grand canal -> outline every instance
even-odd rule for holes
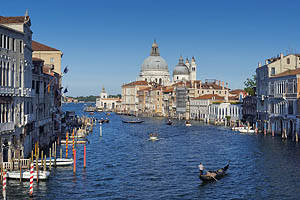
[[[198,122],[192,122],[192,127],[184,127],[184,121],[177,121],[171,126],[165,125],[165,120],[161,118],[145,118],[145,124],[125,124],[121,121],[129,117],[111,114],[109,124],[103,124],[103,136],[100,137],[99,124],[94,128],[94,132],[87,137],[90,142],[87,146],[87,168],[83,170],[83,146],[77,146],[77,171],[74,175],[71,167],[53,169],[49,180],[34,186],[35,199],[201,199],[298,199],[300,190],[300,175],[299,171],[300,161],[300,146],[289,140],[284,141],[280,138],[253,134],[240,134],[224,127],[208,125]],[[218,182],[203,184],[198,177],[198,165],[201,161],[207,169],[214,169],[226,165],[230,159],[230,165],[228,175]],[[28,198],[29,183],[24,182],[20,185],[18,181],[9,180],[7,188],[8,192],[8,199],[21,199]],[[64,110],[76,110],[76,114],[82,115],[83,104],[69,104],[64,106]],[[160,140],[155,142],[148,141],[149,132],[158,132]],[[105,117],[104,113],[98,113],[93,116],[98,118]]]

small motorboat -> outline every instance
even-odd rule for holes
[[[165,123],[168,125],[172,125],[172,121],[170,120],[167,120],[169,121]]]
[[[185,125],[187,126],[191,126],[191,123],[188,121],[187,120]]]
[[[72,158],[68,159],[69,158],[57,158],[56,161],[56,166],[67,166],[72,165],[74,161],[73,160]],[[51,160],[51,165],[55,166],[54,165],[55,163],[55,159],[53,157]],[[46,161],[46,165],[49,166],[50,164],[50,159],[47,159]],[[41,160],[38,161],[40,167],[41,166],[42,166]],[[34,165],[36,165],[36,161],[34,161]]]
[[[133,121],[128,121],[122,120],[123,123],[143,123],[144,121],[143,120]]]
[[[226,172],[229,167],[229,162],[226,166],[215,171],[208,171],[207,173],[203,174],[203,171],[200,171],[199,177],[203,182],[208,181],[216,181],[220,179],[226,175]]]
[[[90,112],[89,115],[94,115],[94,112]]]
[[[109,111],[108,113],[106,113],[107,116],[111,116],[110,115]]]
[[[108,118],[104,119],[103,123],[104,122],[105,123],[109,123],[109,119]]]
[[[243,127],[244,128],[240,128],[239,131],[241,133],[253,133],[256,131],[250,128],[251,127],[247,128]]]
[[[20,179],[20,171],[8,171],[7,174],[7,178],[12,179]],[[48,179],[49,175],[50,177],[50,173],[49,171],[45,171],[39,170],[38,173],[38,179],[40,180],[44,180]],[[22,171],[21,174],[21,178],[24,179],[30,179],[30,171]],[[37,173],[35,170],[33,174],[33,179],[37,179]]]
[[[147,140],[152,141],[156,141],[160,139],[158,139],[158,135],[159,134],[151,133],[149,139]]]

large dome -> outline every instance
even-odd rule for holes
[[[189,75],[189,72],[190,74],[188,67],[183,63],[183,59],[184,58],[180,57],[179,62],[175,67],[173,71],[173,75]]]
[[[168,66],[166,62],[160,55],[159,51],[158,46],[155,40],[154,41],[153,45],[152,43],[152,47],[151,51],[150,56],[145,59],[142,65],[141,71],[164,71],[168,72]]]
[[[160,56],[149,56],[149,57],[145,59],[142,65],[141,71],[168,71],[168,66],[165,60]]]

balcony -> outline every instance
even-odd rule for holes
[[[0,123],[0,131],[1,135],[3,133],[14,131],[14,122],[8,122],[6,123]]]
[[[34,97],[35,95],[35,91],[31,88],[22,88],[22,96],[27,97]]]
[[[19,88],[9,87],[4,86],[0,86],[0,95],[3,96],[20,96],[20,92]]]

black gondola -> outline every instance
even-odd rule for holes
[[[226,165],[226,166],[215,171],[208,171],[213,174],[209,175],[207,174],[209,173],[203,174],[200,172],[199,178],[203,181],[213,181],[218,180],[225,176],[226,174],[227,169],[229,168],[229,164]]]
[[[128,121],[122,120],[123,123],[143,123],[145,121]]]
[[[169,120],[166,124],[168,125],[172,125],[172,121]]]

